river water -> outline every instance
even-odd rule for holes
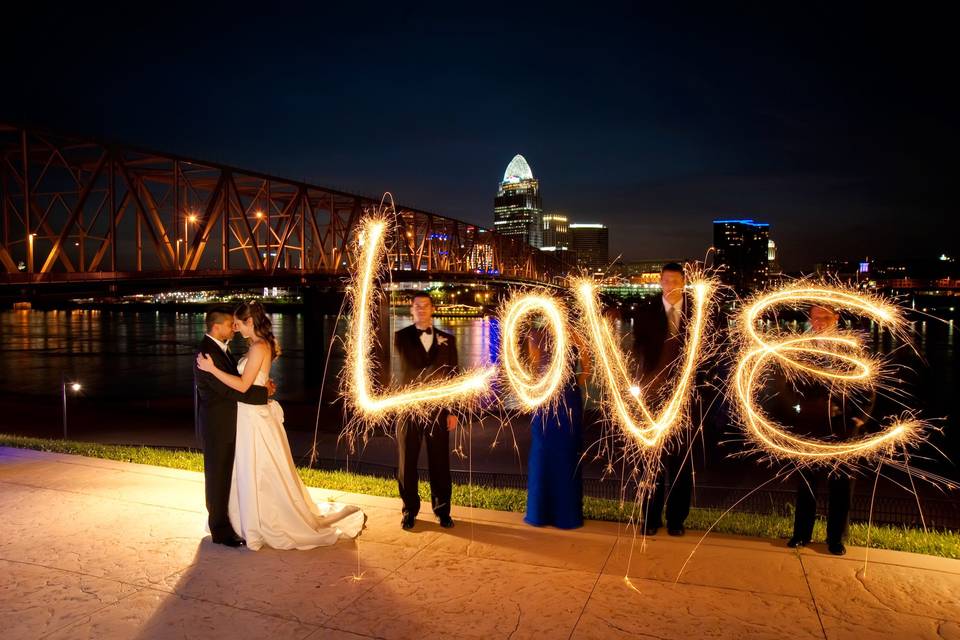
[[[0,311],[0,431],[30,432],[31,407],[39,420],[59,424],[61,380],[80,382],[81,391],[67,395],[69,403],[78,405],[78,419],[87,421],[86,429],[96,429],[98,423],[142,425],[145,431],[163,420],[189,420],[192,397],[192,364],[196,346],[204,334],[203,314],[195,312],[151,311],[100,311],[92,310],[48,311]],[[273,313],[274,331],[284,351],[271,373],[278,386],[278,399],[289,407],[302,406],[304,428],[311,428],[323,381],[325,404],[335,399],[343,360],[342,339],[347,321],[324,317],[322,337],[327,344],[334,335],[332,354],[323,379],[323,360],[319,353],[306,357],[310,333],[303,313]],[[930,321],[914,325],[914,342],[923,359],[908,364],[916,370],[907,389],[913,396],[911,403],[927,418],[944,418],[936,423],[943,431],[932,435],[933,443],[952,459],[960,454],[956,415],[960,414],[960,401],[957,397],[958,365],[953,324]],[[437,319],[435,325],[456,335],[462,366],[474,366],[495,360],[499,323],[489,318]],[[955,467],[929,447],[924,454],[938,459],[933,462],[938,471],[956,478]],[[411,323],[408,315],[391,316],[391,331]],[[243,341],[236,338],[234,352],[243,352]],[[393,373],[399,373],[396,358],[391,362]],[[298,428],[296,419],[289,420],[288,427]]]

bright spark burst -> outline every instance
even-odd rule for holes
[[[501,361],[504,378],[524,409],[532,411],[554,399],[561,385],[569,374],[569,359],[570,339],[567,332],[567,310],[559,298],[545,294],[517,293],[512,296],[503,307],[502,317]],[[544,319],[548,331],[552,337],[548,351],[549,362],[543,371],[538,370],[538,363],[532,363],[533,370],[524,365],[523,347],[532,328],[532,320],[537,317]]]
[[[684,423],[695,381],[697,368],[706,352],[703,345],[707,326],[707,312],[714,288],[712,281],[694,275],[690,280],[689,288],[692,293],[693,315],[687,326],[687,333],[672,393],[656,415],[647,404],[649,387],[645,390],[636,383],[626,358],[618,344],[613,331],[600,312],[597,288],[592,280],[585,278],[576,279],[573,284],[576,297],[581,308],[585,332],[592,344],[598,377],[605,390],[605,407],[613,421],[643,449],[659,448],[677,427]]]
[[[788,459],[803,465],[821,464],[832,465],[888,454],[921,438],[924,423],[912,417],[896,420],[879,433],[845,442],[830,443],[791,434],[788,428],[773,421],[757,405],[758,392],[768,368],[776,364],[782,368],[784,374],[822,380],[843,396],[855,390],[876,388],[883,380],[883,361],[865,355],[862,343],[855,333],[837,331],[823,334],[761,333],[758,327],[764,314],[779,306],[820,305],[837,310],[846,310],[868,318],[896,333],[903,332],[904,318],[897,307],[879,298],[837,287],[801,283],[760,295],[746,305],[739,315],[737,325],[743,345],[731,381],[731,391],[739,410],[740,420],[748,436],[761,450],[778,459]]]
[[[348,287],[349,306],[352,311],[352,326],[347,339],[344,384],[344,395],[366,425],[371,426],[384,423],[388,418],[404,415],[426,416],[439,409],[457,406],[467,406],[489,392],[496,370],[493,366],[482,367],[436,382],[413,383],[393,392],[377,392],[371,374],[371,355],[376,345],[375,330],[379,297],[384,295],[377,283],[386,275],[386,245],[389,221],[388,214],[395,216],[392,206],[382,208],[361,223],[356,248],[359,254],[359,270]]]

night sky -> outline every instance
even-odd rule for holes
[[[496,186],[513,154],[523,153],[540,179],[545,210],[565,212],[575,221],[607,223],[611,229],[611,254],[629,260],[702,256],[712,240],[711,221],[717,217],[749,217],[770,222],[784,268],[797,271],[829,257],[926,257],[957,251],[957,71],[952,20],[929,12],[879,13],[875,4],[841,11],[796,3],[794,14],[779,9],[742,11],[693,8],[667,13],[590,2],[571,12],[516,3],[485,3],[473,11],[444,4],[415,10],[366,6],[349,10],[239,10],[237,5],[188,10],[161,3],[149,14],[106,12],[78,2],[65,11],[22,2],[22,9],[6,9],[0,48],[4,76],[0,118],[100,136],[371,195],[392,191],[401,203],[490,226]]]

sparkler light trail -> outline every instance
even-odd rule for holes
[[[524,408],[531,411],[548,402],[554,397],[569,373],[569,360],[568,353],[570,342],[567,332],[567,314],[564,305],[558,298],[543,294],[530,294],[520,293],[511,297],[503,308],[501,351],[501,360],[505,379]],[[543,317],[552,336],[552,344],[549,351],[550,361],[544,372],[531,371],[523,364],[522,345],[530,327],[530,319],[537,316]]]
[[[383,211],[362,221],[357,243],[359,271],[349,286],[348,294],[353,323],[347,339],[344,390],[346,398],[368,425],[381,423],[390,417],[402,414],[424,416],[442,408],[449,408],[454,405],[468,405],[488,392],[497,370],[490,365],[436,382],[414,383],[391,393],[375,391],[371,374],[371,353],[375,345],[375,331],[377,297],[382,294],[376,285],[386,270],[385,261],[388,220]]]
[[[573,284],[578,303],[581,308],[585,331],[592,344],[598,376],[605,389],[609,405],[605,407],[611,417],[642,449],[659,448],[686,416],[690,397],[694,387],[696,370],[706,351],[703,345],[707,326],[707,311],[714,287],[710,281],[691,276],[690,289],[692,293],[693,310],[680,360],[680,366],[673,391],[657,415],[647,406],[645,390],[637,386],[611,328],[603,319],[599,304],[597,288],[593,280],[586,278],[576,279]]]
[[[877,434],[845,442],[825,442],[791,434],[787,428],[770,419],[757,405],[758,391],[769,367],[778,364],[786,375],[822,380],[843,396],[855,390],[875,388],[882,380],[882,361],[862,355],[864,349],[856,333],[839,331],[823,334],[761,334],[757,326],[765,313],[779,306],[821,305],[829,309],[844,309],[868,318],[895,332],[903,331],[904,320],[898,308],[878,298],[836,287],[801,283],[761,295],[746,305],[737,322],[743,346],[732,376],[731,387],[741,422],[748,436],[761,450],[778,459],[788,459],[803,465],[825,464],[832,465],[889,454],[922,437],[923,422],[912,417],[896,420]]]

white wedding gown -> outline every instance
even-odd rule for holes
[[[283,410],[276,401],[270,400],[267,405],[253,405],[238,403],[236,449],[229,505],[229,518],[235,530],[244,539],[249,549],[257,550],[264,546],[280,549],[305,550],[336,543],[342,537],[355,538],[364,527],[365,515],[358,507],[326,502],[316,505],[296,472],[283,423]],[[254,381],[258,385],[266,385],[267,375],[261,370]],[[246,362],[245,357],[237,364],[241,376]]]

